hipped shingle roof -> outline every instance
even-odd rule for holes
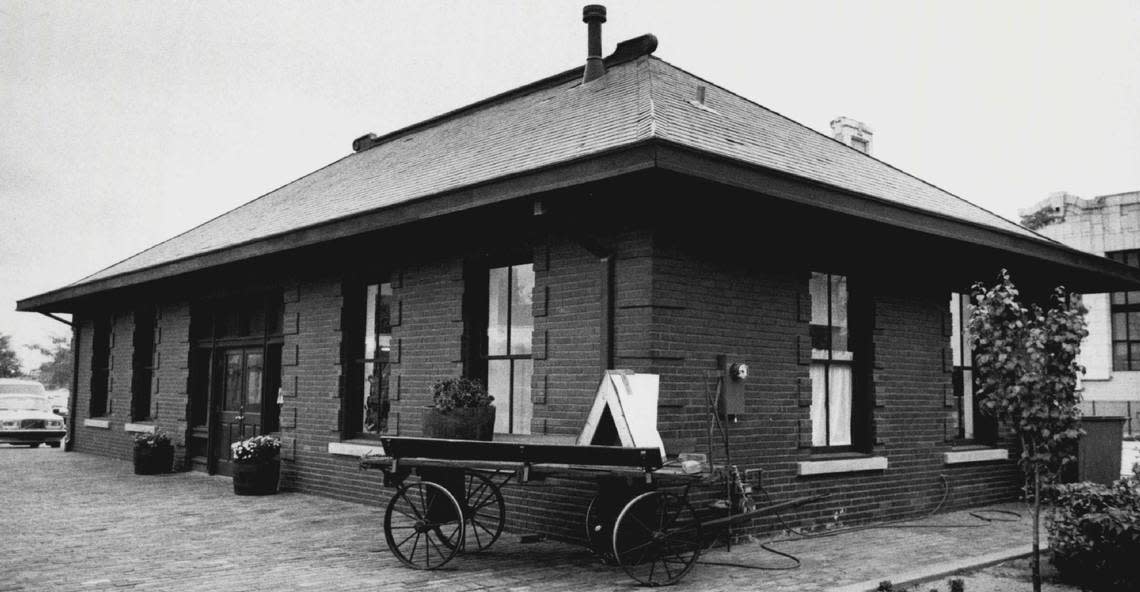
[[[78,286],[300,229],[379,210],[418,199],[652,140],[666,141],[699,151],[762,167],[911,208],[1039,240],[1039,236],[1007,220],[648,54],[611,67],[603,78],[584,85],[570,72],[383,137],[375,147],[343,158],[177,236],[72,284]],[[706,104],[695,104],[695,87],[707,87]]]

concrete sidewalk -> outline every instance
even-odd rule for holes
[[[489,552],[454,559],[444,570],[425,572],[404,568],[389,552],[384,541],[382,508],[293,493],[258,498],[233,496],[230,479],[195,473],[135,477],[130,463],[78,453],[0,446],[0,592],[96,590],[196,591],[383,590],[561,590],[578,592],[637,589],[620,568],[602,565],[581,547],[553,542],[521,544],[517,535],[506,534]],[[855,531],[833,536],[775,543],[774,548],[799,557],[803,565],[796,570],[768,571],[755,568],[786,566],[790,560],[768,553],[754,543],[710,552],[674,590],[805,592],[839,589],[863,582],[900,581],[904,574],[962,566],[1022,552],[1031,538],[1028,518],[1011,523],[984,522],[957,511],[921,521],[925,528],[896,526]],[[1001,506],[1025,514],[1022,505]]]

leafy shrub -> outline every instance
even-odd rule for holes
[[[432,388],[433,404],[437,410],[444,413],[457,408],[474,408],[490,406],[495,397],[489,395],[480,381],[466,378],[449,378],[435,383]]]
[[[233,462],[250,464],[267,462],[278,456],[280,449],[280,440],[274,436],[264,435],[250,438],[246,440],[232,443],[231,447]]]
[[[170,446],[172,443],[170,437],[165,432],[159,431],[152,433],[141,433],[134,436],[134,446],[137,448],[154,448]]]
[[[1120,479],[1111,486],[1089,483],[1081,483],[1058,486],[1055,505],[1047,525],[1054,564],[1063,579],[1097,591],[1129,591],[1140,590],[1140,573],[1135,564],[1140,555],[1140,463],[1133,468],[1133,476]]]

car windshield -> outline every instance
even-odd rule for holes
[[[0,394],[7,394],[11,393],[18,394],[24,394],[37,395],[45,393],[44,387],[40,384],[32,382],[28,382],[8,383],[0,382]]]
[[[0,395],[0,411],[16,411],[21,410],[42,411],[51,412],[51,405],[47,398],[42,396],[26,395]]]

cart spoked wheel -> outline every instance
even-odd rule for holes
[[[463,544],[465,523],[459,502],[444,487],[429,481],[420,481],[412,484],[405,483],[400,486],[387,506],[384,522],[385,537],[389,548],[400,561],[412,568],[428,570],[440,568],[453,558]]]
[[[464,515],[466,524],[464,544],[461,550],[465,552],[480,552],[490,547],[500,537],[505,521],[505,503],[499,487],[489,478],[479,472],[467,472],[464,479]]]
[[[635,497],[623,508],[614,525],[613,548],[618,563],[632,578],[645,585],[656,586],[676,583],[691,569],[700,555],[702,535],[700,523],[691,507],[685,499],[667,492],[651,491]]]

